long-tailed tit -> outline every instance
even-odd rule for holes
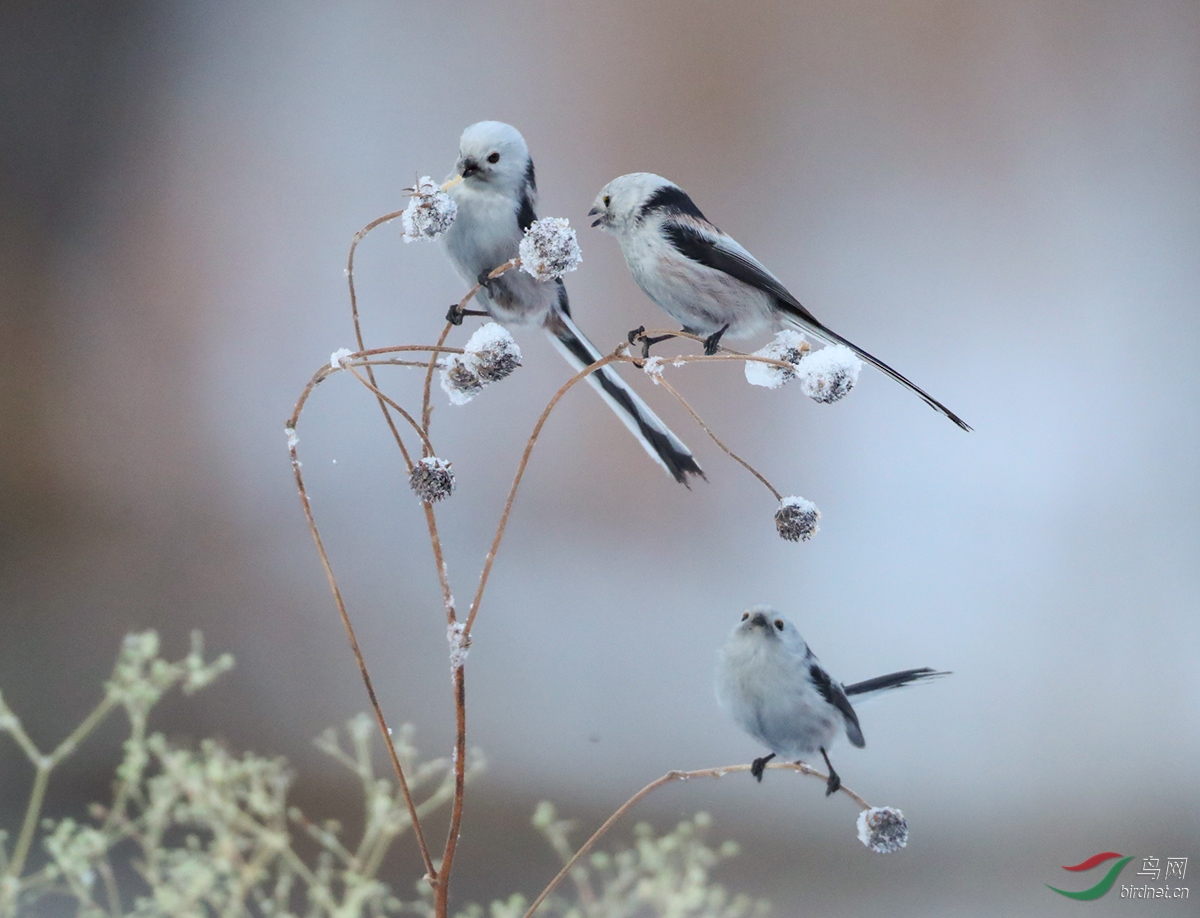
[[[793,761],[805,759],[819,750],[828,768],[827,796],[842,785],[828,757],[827,747],[843,733],[856,748],[866,744],[850,697],[863,699],[879,693],[947,674],[927,668],[905,670],[844,686],[826,672],[793,624],[767,606],[757,605],[746,611],[720,650],[714,688],[720,705],[744,731],[771,750],[770,754],[753,760],[752,773],[760,782],[765,765],[776,756]]]
[[[513,269],[489,281],[486,274],[516,256],[524,231],[535,221],[536,187],[534,167],[523,136],[511,125],[485,120],[467,127],[462,135],[455,172],[444,187],[457,203],[457,218],[442,238],[457,272],[470,284],[484,284],[476,297],[490,316],[505,325],[541,325],[558,349],[575,369],[582,369],[603,356],[574,323],[570,315],[566,289],[560,279],[549,283]],[[588,380],[650,455],[678,481],[685,484],[688,475],[704,475],[689,449],[609,366],[588,375]]]
[[[709,222],[684,191],[667,179],[650,173],[634,173],[615,178],[600,191],[590,212],[595,225],[617,237],[631,274],[646,295],[682,324],[684,332],[707,337],[705,353],[715,353],[723,334],[735,338],[749,337],[765,329],[800,328],[825,342],[846,345],[864,360],[920,396],[925,402],[965,430],[971,429],[963,420],[894,369],[825,326],[787,290],[779,280],[734,239]]]

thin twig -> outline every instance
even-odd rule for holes
[[[355,370],[354,366],[347,366],[346,369],[367,388],[405,419],[422,441],[425,456],[432,456],[434,452],[432,445],[421,426],[405,409],[379,389],[374,383],[373,375],[370,371],[370,365],[367,365],[368,377],[364,377]]]
[[[565,394],[579,382],[608,364],[621,360],[621,355],[614,353],[602,358],[579,371],[565,383],[552,397],[538,419],[528,440],[510,489],[503,512],[481,573],[476,593],[471,604],[464,630],[464,640],[469,636],[483,596],[497,552],[504,534],[514,501],[532,452],[543,427],[553,409]]]
[[[656,789],[674,781],[685,781],[695,778],[719,778],[731,773],[751,771],[753,765],[744,764],[690,771],[671,771],[642,788],[606,819],[602,824],[564,866],[535,900],[525,914],[524,918],[531,918],[541,904],[575,865],[613,825],[619,819],[636,804]],[[828,781],[828,775],[822,773],[803,762],[789,763],[768,763],[765,768],[794,771]],[[845,793],[862,809],[869,809],[870,805],[860,796],[843,785],[840,790]]]
[[[665,388],[671,395],[675,397],[719,448],[741,465],[767,488],[774,496],[776,500],[782,500],[782,494],[772,486],[769,481],[748,462],[725,445],[714,433],[700,416],[674,387],[660,376],[656,382]]]
[[[453,672],[453,683],[455,698],[456,731],[454,763],[454,791],[450,823],[443,855],[439,880],[435,888],[435,914],[440,918],[448,915],[449,878],[457,847],[464,803],[466,745],[465,678],[463,665],[458,665]]]
[[[429,359],[424,381],[421,418],[421,425],[427,438],[428,435],[432,412],[431,398],[432,380],[437,364],[438,353],[444,344],[450,332],[454,326],[448,320],[437,341],[437,348]]]
[[[377,697],[339,586],[314,517],[303,479],[300,462],[297,455],[297,444],[292,443],[289,448],[295,478],[306,520],[337,607],[378,725],[412,820],[414,831],[430,882],[436,882],[438,876],[431,857],[404,772],[391,738],[391,734]],[[297,406],[289,426],[293,431],[304,402],[315,383],[310,383]]]

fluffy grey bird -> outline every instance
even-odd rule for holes
[[[543,282],[518,269],[487,282],[485,274],[517,255],[524,231],[537,219],[535,209],[537,192],[534,167],[523,136],[509,124],[485,120],[467,127],[462,135],[456,169],[444,187],[457,203],[457,218],[442,238],[454,267],[468,284],[485,283],[477,298],[488,315],[505,325],[541,325],[559,350],[573,367],[580,369],[601,358],[601,354],[571,319],[566,289],[561,281]],[[688,475],[704,475],[689,449],[609,366],[589,375],[588,380],[650,455],[678,481],[686,484]]]
[[[746,610],[720,650],[715,685],[718,702],[740,728],[771,750],[770,754],[753,760],[752,773],[760,782],[765,765],[776,756],[792,761],[805,759],[819,750],[828,768],[827,796],[842,786],[826,752],[832,741],[844,734],[854,746],[861,748],[866,744],[850,697],[864,698],[947,674],[928,668],[904,670],[845,686],[827,674],[793,624],[767,606],[759,605]]]
[[[724,334],[736,339],[789,326],[803,330],[826,342],[845,345],[861,358],[912,391],[964,430],[972,429],[962,419],[894,369],[825,326],[788,291],[779,280],[735,240],[710,222],[682,189],[665,178],[648,172],[619,176],[601,190],[589,212],[597,226],[617,237],[633,279],[650,298],[680,323],[685,332],[706,337],[705,353],[715,353]]]

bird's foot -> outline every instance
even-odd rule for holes
[[[826,786],[826,797],[830,796],[840,789],[841,785],[841,779],[834,769],[823,746],[820,750],[828,769],[829,775]]]
[[[754,759],[751,765],[750,774],[760,783],[761,783],[765,767],[768,762],[775,757],[775,752],[766,756]]]
[[[461,326],[466,316],[476,316],[483,317],[488,315],[487,311],[472,310],[461,308],[460,304],[456,303],[451,306],[446,315],[446,320],[451,324],[455,326]]]
[[[495,278],[490,277],[490,271],[485,270],[480,272],[477,278],[478,285],[484,289],[490,296],[493,292],[492,286],[495,282]]]
[[[650,347],[656,344],[673,338],[678,336],[671,334],[667,334],[655,337],[649,337],[645,335],[645,326],[641,326],[628,332],[628,337],[630,344],[634,345],[641,344],[641,355],[643,359],[648,359]]]
[[[705,355],[710,356],[716,354],[719,349],[721,339],[728,329],[730,324],[726,323],[723,327],[705,339],[704,346],[704,351]]]

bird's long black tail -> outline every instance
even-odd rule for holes
[[[935,670],[928,667],[901,671],[873,678],[849,685],[842,686],[847,696],[871,696],[879,693],[950,674],[951,673]]]
[[[916,394],[931,407],[944,415],[962,429],[969,432],[973,429],[963,419],[896,370],[816,320],[809,311],[798,303],[776,298],[780,306],[796,325],[827,342],[845,345],[859,357]]]
[[[640,442],[648,454],[679,482],[686,484],[688,475],[704,476],[691,451],[620,377],[612,367],[605,367],[587,376],[588,381],[606,401],[620,420]],[[603,356],[583,334],[564,310],[555,309],[547,317],[544,326],[556,347],[576,369],[583,369]]]

